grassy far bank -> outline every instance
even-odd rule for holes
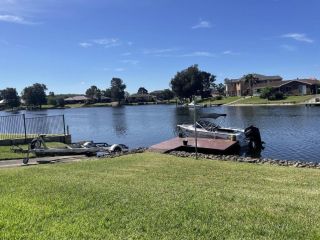
[[[313,95],[307,95],[305,96],[289,96],[282,100],[273,100],[271,101],[267,99],[263,99],[259,97],[253,97],[245,98],[235,103],[238,104],[296,104],[305,102],[313,98],[315,96]]]
[[[239,99],[241,99],[241,97],[235,96],[233,97],[222,97],[224,98],[220,100],[206,99],[198,102],[201,104],[227,104],[231,102],[235,101]]]
[[[12,152],[11,150],[11,146],[0,146],[0,161],[2,160],[17,159],[21,159],[25,157],[25,154],[17,153]],[[46,143],[48,147],[64,147],[65,145],[65,144],[57,142],[48,142]],[[26,150],[28,149],[28,145],[26,144],[22,145],[19,146]],[[33,154],[29,157],[35,157]]]
[[[96,161],[85,161],[74,163],[10,169],[1,169],[0,174],[0,187],[1,191],[0,206],[0,239],[120,239],[124,238],[167,239],[212,239],[216,238],[243,239],[269,238],[276,239],[315,239],[320,237],[320,230],[318,226],[320,218],[320,206],[318,202],[320,191],[320,171],[312,169],[301,169],[205,160],[184,159],[172,156],[146,153]]]

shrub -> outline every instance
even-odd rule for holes
[[[273,88],[269,87],[266,87],[261,90],[260,98],[267,99],[271,100],[270,99],[271,95],[272,97]]]
[[[214,100],[222,100],[223,98],[223,96],[219,95],[215,97]]]
[[[48,104],[51,105],[56,106],[57,104],[57,102],[55,98],[51,97],[49,98],[48,99]]]

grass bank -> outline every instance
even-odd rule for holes
[[[3,160],[17,159],[21,159],[25,157],[25,154],[17,153],[12,152],[11,150],[11,146],[0,146],[0,161]],[[58,142],[48,142],[46,143],[48,147],[64,147],[65,145],[65,144]],[[24,149],[28,149],[28,145],[26,144],[24,145],[19,145]],[[33,155],[31,155],[31,157],[36,157]]]
[[[258,105],[259,104],[296,104],[303,103],[313,98],[315,96],[313,95],[307,95],[305,96],[289,96],[282,100],[273,100],[271,101],[267,99],[263,99],[259,97],[254,97],[244,98],[241,100],[235,103],[236,104],[254,104]]]
[[[270,166],[207,160],[199,160],[149,153],[145,153],[103,160],[10,169],[1,169],[0,174],[0,187],[1,191],[0,206],[0,239],[162,239],[213,239],[218,238],[239,239],[318,239],[320,235],[319,223],[320,215],[319,195],[320,191],[320,170],[287,168]]]
[[[235,97],[224,97],[220,100],[209,99],[205,99],[201,101],[198,102],[201,104],[227,104],[240,99],[243,97],[233,96]]]

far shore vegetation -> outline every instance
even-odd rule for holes
[[[161,154],[143,153],[112,158],[69,163],[18,168],[1,169],[0,180],[1,195],[0,202],[0,239],[221,239],[320,239],[320,230],[318,226],[320,218],[319,191],[320,187],[320,171],[316,169],[306,169],[200,159],[184,158]]]
[[[48,87],[44,84],[38,83],[25,87],[19,96],[15,88],[7,88],[0,91],[0,109],[14,110],[25,109],[41,109],[64,108],[93,107],[104,107],[122,105],[164,104],[181,104],[191,102],[195,96],[199,96],[203,99],[199,103],[207,105],[219,105],[236,103],[237,105],[246,104],[258,105],[261,104],[298,104],[303,103],[311,99],[313,95],[295,96],[287,96],[271,87],[266,87],[262,89],[259,97],[253,95],[253,88],[256,82],[253,74],[248,74],[244,76],[245,82],[250,88],[249,94],[246,98],[237,96],[226,96],[226,92],[225,85],[221,83],[216,84],[216,76],[208,72],[202,71],[196,64],[176,73],[170,81],[170,89],[157,90],[150,92],[144,87],[140,87],[136,93],[131,94],[126,91],[126,85],[122,79],[115,77],[111,79],[109,88],[101,89],[94,85],[90,86],[83,94],[56,94],[50,90],[47,95]]]

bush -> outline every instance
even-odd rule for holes
[[[55,101],[57,102],[56,105],[60,107],[64,107],[65,106],[65,102],[63,98],[59,98]]]
[[[54,98],[50,97],[49,99],[48,97],[48,104],[51,105],[56,106],[57,104],[57,100]]]
[[[215,97],[214,100],[222,100],[223,98],[223,96],[219,95]]]
[[[269,99],[272,95],[273,89],[270,87],[266,87],[261,90],[260,98],[267,99],[271,100]]]

